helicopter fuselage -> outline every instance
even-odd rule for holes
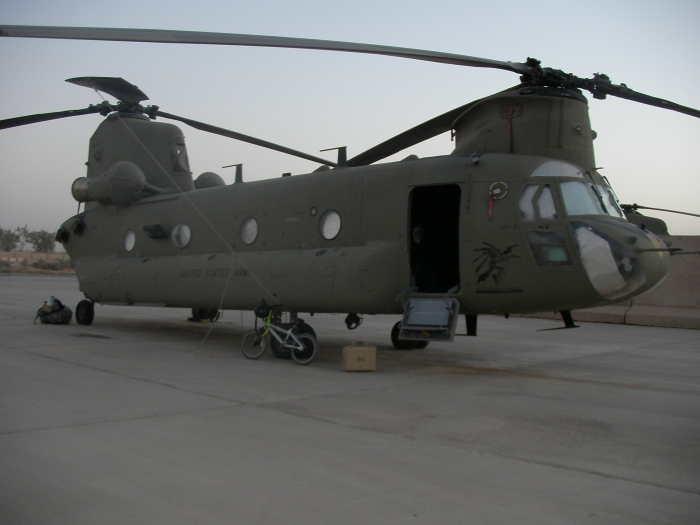
[[[92,301],[109,304],[235,309],[251,309],[262,300],[299,312],[402,313],[399,294],[415,297],[454,297],[465,314],[571,310],[623,300],[654,287],[668,272],[668,254],[658,250],[665,246],[659,239],[605,209],[608,187],[599,175],[547,157],[494,153],[477,156],[452,155],[353,168],[345,168],[141,198],[127,206],[95,204],[79,216],[67,220],[63,228],[72,230],[76,221],[82,222],[81,235],[71,234],[63,244],[75,263],[81,290]]]
[[[75,263],[81,290],[89,300],[79,302],[75,316],[82,325],[92,323],[94,302],[132,305],[141,304],[196,308],[213,320],[218,309],[252,309],[261,299],[292,312],[348,312],[347,327],[357,327],[360,313],[407,313],[403,322],[392,329],[392,341],[398,349],[413,327],[419,346],[434,336],[425,327],[449,328],[454,335],[455,304],[467,317],[467,333],[475,333],[476,314],[559,310],[568,326],[573,325],[570,310],[626,300],[647,291],[663,280],[669,270],[669,249],[656,235],[627,222],[607,178],[599,175],[592,141],[598,136],[591,126],[584,89],[600,100],[612,96],[700,117],[699,111],[614,84],[605,73],[584,79],[529,58],[522,63],[378,45],[267,36],[136,29],[2,26],[0,36],[299,48],[365,53],[509,71],[520,75],[519,85],[450,110],[349,158],[342,147],[336,163],[247,135],[141,105],[149,97],[134,85],[115,77],[76,77],[67,81],[113,95],[119,103],[1,120],[0,129],[96,112],[107,117],[91,137],[86,176],[73,182],[73,197],[86,204],[84,212],[66,221],[56,234]],[[182,131],[174,125],[154,121],[159,118],[179,121],[195,128],[322,164],[317,172],[243,184],[240,169],[229,187],[216,173],[205,173],[193,180]],[[455,143],[454,151],[448,156],[373,164],[449,130]],[[407,298],[449,297],[450,301],[416,301],[416,312],[435,312],[449,303],[450,316],[434,324],[411,321]]]

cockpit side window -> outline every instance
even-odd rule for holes
[[[539,266],[568,266],[573,264],[567,247],[565,238],[562,232],[556,231],[527,231],[526,235],[536,261]]]
[[[519,200],[519,207],[521,219],[525,221],[533,221],[540,220],[544,221],[557,219],[557,213],[550,185],[541,186],[537,184],[531,184],[525,186]]]
[[[615,216],[622,218],[625,218],[624,214],[620,208],[618,204],[614,194],[611,188],[601,185],[597,185],[598,188],[601,194],[607,210],[610,215]]]
[[[519,206],[521,219],[525,221],[532,221],[536,220],[535,208],[534,207],[533,198],[539,187],[536,183],[530,185],[526,185],[519,200]]]
[[[565,234],[557,229],[557,224],[548,225],[545,221],[555,221],[561,217],[561,212],[558,213],[552,188],[552,182],[544,180],[539,184],[527,184],[521,194],[519,201],[521,220],[540,224],[533,224],[526,226],[533,229],[525,232],[526,237],[537,265],[550,267],[569,266],[574,265],[570,256]],[[541,172],[537,176],[551,175],[552,171],[561,167],[564,163],[553,162],[543,164],[536,170]]]
[[[545,185],[536,201],[539,214],[541,220],[555,220],[557,216],[556,210],[551,190],[549,185]]]

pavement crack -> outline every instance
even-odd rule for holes
[[[605,381],[589,378],[578,378],[569,376],[549,374],[541,372],[528,371],[519,365],[511,367],[484,367],[460,364],[446,364],[434,361],[424,363],[420,371],[425,372],[432,370],[439,370],[444,371],[445,375],[494,375],[513,376],[537,379],[545,379],[582,384],[587,384],[635,389],[668,393],[676,393],[700,396],[700,390],[671,388],[615,381]],[[399,358],[388,358],[395,360]]]
[[[219,396],[214,394],[189,389],[169,383],[136,376],[98,367],[75,362],[68,360],[35,352],[24,349],[17,349],[19,351],[39,357],[82,368],[116,376],[130,379],[160,386],[187,393],[192,394],[199,395],[210,398],[235,403],[240,403],[240,401],[223,396]]]
[[[119,418],[103,419],[52,426],[16,430],[0,432],[0,436],[5,436],[19,434],[57,430],[70,428],[83,427],[106,424],[133,421],[153,419],[164,417],[168,417],[208,412],[232,407],[211,407],[200,409],[164,413],[152,414]],[[238,402],[231,406],[241,406]]]
[[[682,492],[696,496],[700,496],[700,491],[696,490],[635,479],[603,472],[596,470],[588,469],[506,454],[501,454],[476,448],[457,447],[443,442],[429,442],[418,437],[397,432],[385,431],[372,427],[343,423],[317,415],[301,413],[293,410],[288,410],[283,406],[273,406],[284,402],[274,402],[276,403],[256,404],[258,408],[269,410],[290,416],[297,417],[338,427],[351,428],[356,431],[372,433],[384,436],[391,436],[397,439],[411,442],[420,443],[463,452],[469,452],[521,463],[590,475],[625,482],[667,490]]]
[[[663,489],[683,492],[694,495],[700,496],[700,491],[680,487],[661,484],[648,481],[642,481],[628,477],[615,475],[595,470],[587,469],[554,463],[550,462],[524,458],[505,454],[499,454],[492,452],[477,451],[477,452],[504,459],[516,461],[524,463],[574,472],[598,476],[610,479]]]

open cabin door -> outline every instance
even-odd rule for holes
[[[411,192],[409,199],[409,251],[411,278],[411,285],[417,287],[417,293],[445,293],[460,284],[459,267],[459,225],[461,193],[460,187],[454,184],[415,187]]]

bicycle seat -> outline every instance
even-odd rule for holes
[[[265,303],[264,299],[254,310],[254,313],[258,318],[265,319],[269,316],[271,309],[271,307]]]

